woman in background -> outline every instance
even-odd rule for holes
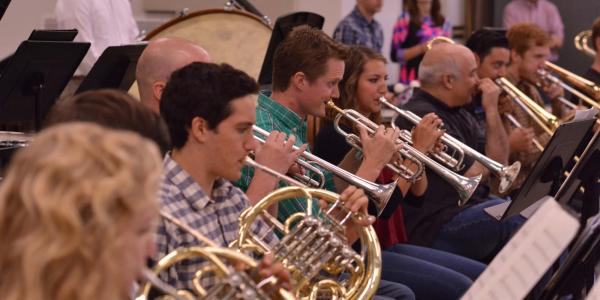
[[[439,0],[405,0],[403,3],[404,10],[399,17],[394,26],[391,47],[391,52],[390,56],[392,61],[400,63],[400,70],[398,79],[400,83],[407,84],[418,78],[418,67],[427,48],[426,46],[428,41],[438,36],[451,37],[452,26],[441,13],[441,5]]]
[[[154,225],[158,217],[158,203],[156,199],[161,168],[160,153],[153,143],[135,133],[105,129],[90,123],[69,123],[54,126],[41,132],[30,145],[16,153],[0,188],[0,283],[0,293],[4,299],[128,299],[135,280],[139,278],[147,260],[154,252]]]

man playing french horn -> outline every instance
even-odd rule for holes
[[[228,181],[239,178],[241,169],[249,152],[256,149],[251,127],[255,121],[255,97],[258,87],[255,81],[244,73],[229,66],[204,63],[193,63],[173,73],[161,97],[160,108],[172,138],[172,151],[165,156],[164,165],[165,171],[160,194],[161,211],[168,213],[221,246],[226,247],[238,238],[239,219],[241,212],[249,206],[248,198]],[[163,220],[159,225],[157,237],[158,250],[157,259],[176,249],[201,244],[193,236],[168,220]],[[177,264],[170,270],[165,278],[168,283],[179,288],[192,289],[194,277],[202,265],[197,259]],[[350,211],[366,213],[367,199],[361,190],[350,186],[340,197]],[[268,256],[263,259],[262,277],[276,276],[280,285],[289,288],[289,273],[282,268],[281,262],[274,263],[272,257]],[[271,243],[276,243],[278,239],[264,222],[256,222],[252,231]],[[203,288],[215,283],[215,277],[202,277]],[[370,225],[371,219],[366,217],[362,225]]]

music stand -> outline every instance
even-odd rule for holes
[[[33,41],[73,41],[78,33],[78,29],[71,29],[49,30],[44,30],[34,29],[28,38],[28,40]]]
[[[272,63],[274,52],[278,46],[291,31],[294,27],[305,24],[318,29],[322,29],[325,18],[319,15],[311,12],[296,12],[280,17],[276,20],[262,66],[259,77],[258,82],[261,86],[270,85],[272,82]]]
[[[11,1],[12,0],[0,0],[0,20],[1,20],[9,5]]]
[[[567,164],[572,160],[579,145],[583,139],[591,129],[597,119],[588,119],[584,120],[568,122],[561,125],[557,128],[540,157],[536,162],[533,169],[516,195],[502,216],[503,220],[512,216],[517,215],[543,197],[547,195],[553,195],[558,189]]]
[[[135,80],[135,73],[139,57],[147,45],[145,41],[144,43],[131,44],[118,46],[110,46],[105,50],[96,62],[75,93],[76,94],[89,90],[105,88],[113,88],[128,91]]]
[[[41,121],[69,81],[91,44],[89,43],[34,41],[23,41],[6,67],[0,79],[0,122],[33,122],[35,130],[39,130]]]

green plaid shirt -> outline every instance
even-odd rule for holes
[[[290,135],[292,134],[296,136],[296,140],[295,145],[299,147],[304,144],[307,144],[307,124],[302,118],[292,111],[270,98],[271,91],[260,91],[258,99],[258,105],[256,111],[256,125],[261,128],[269,132],[276,130]],[[278,219],[284,220],[292,214],[301,211],[305,211],[306,202],[300,199],[289,199],[279,203]],[[242,168],[242,177],[234,184],[246,192],[253,176],[254,172],[253,168],[247,167]],[[333,174],[324,170],[326,182],[324,188],[337,193],[333,179]],[[278,187],[288,186],[283,182],[279,182]]]

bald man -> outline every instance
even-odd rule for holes
[[[421,116],[434,111],[443,121],[446,132],[472,148],[501,163],[506,164],[508,157],[507,139],[498,110],[498,98],[501,90],[488,78],[478,79],[476,59],[469,49],[461,45],[442,43],[436,45],[427,52],[419,68],[419,77],[421,89],[416,91],[404,108]],[[486,262],[492,259],[524,220],[520,216],[500,223],[487,215],[483,209],[506,201],[498,198],[491,199],[486,190],[481,184],[475,196],[463,207],[457,207],[458,194],[452,186],[434,172],[428,172],[429,186],[425,199],[419,207],[405,206],[405,220],[411,243],[429,246]],[[482,105],[485,112],[485,131],[479,129],[477,120],[468,110],[467,106],[471,101],[471,97],[477,93],[481,93]],[[482,165],[469,157],[465,157],[464,167],[459,173],[464,176],[489,175],[489,171]],[[397,126],[409,129],[414,125],[399,117]],[[482,131],[488,135],[483,136]]]
[[[188,40],[174,37],[160,38],[149,42],[138,61],[136,72],[136,78],[141,102],[157,113],[159,113],[159,101],[167,81],[173,72],[193,62],[211,62],[211,58],[207,51],[200,46]]]

